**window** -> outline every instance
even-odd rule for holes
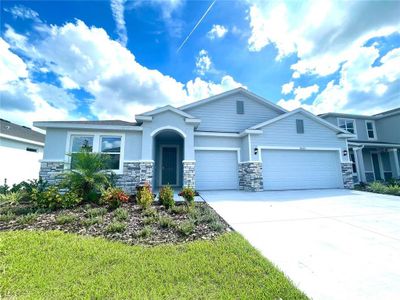
[[[296,119],[296,125],[297,133],[299,134],[303,134],[304,132],[304,121],[301,119]]]
[[[366,121],[366,127],[367,131],[368,139],[376,139],[375,124],[373,121]]]
[[[237,114],[244,114],[244,102],[242,101],[236,101],[236,104]]]
[[[351,119],[338,119],[338,123],[339,127],[351,133],[356,134],[355,124],[355,120]]]
[[[74,169],[74,157],[76,157],[76,153],[83,151],[94,152],[99,153],[107,157],[107,163],[105,169],[108,170],[121,171],[121,163],[122,147],[123,135],[102,135],[97,133],[93,133],[93,135],[87,134],[83,135],[75,134],[71,135],[70,144],[71,162],[71,168]]]
[[[93,141],[94,137],[92,136],[81,136],[75,135],[71,137],[71,169],[75,169],[75,165],[74,158],[76,157],[76,153],[83,151],[92,152],[93,150]]]
[[[103,154],[108,156],[107,165],[106,169],[114,170],[118,170],[120,167],[120,163],[121,141],[121,137],[111,136],[102,136],[101,139],[101,147],[100,152]]]
[[[26,151],[31,152],[35,152],[39,151],[35,148],[28,147],[27,146]]]

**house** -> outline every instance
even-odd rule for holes
[[[382,113],[370,116],[334,113],[329,113],[320,115],[321,118],[354,134],[354,137],[348,140],[349,152],[349,156],[352,163],[353,178],[354,182],[371,182],[377,180],[387,180],[391,178],[400,178],[400,114],[400,108],[396,108]]]
[[[43,152],[45,137],[45,135],[39,132],[33,130],[28,127],[22,126],[0,118],[0,184],[3,184],[6,178],[8,186],[25,180],[38,178],[40,166],[40,161],[43,156]]]
[[[129,193],[133,192],[136,185],[147,180],[155,188],[167,184],[174,186],[189,186],[201,190],[241,189],[248,191],[320,188],[349,188],[353,187],[352,174],[352,164],[349,159],[347,141],[353,134],[303,109],[297,109],[290,112],[242,88],[238,88],[227,92],[177,108],[168,105],[136,116],[136,122],[129,122],[113,120],[103,121],[69,121],[35,122],[35,126],[46,130],[46,137],[44,153],[40,174],[43,178],[51,182],[57,182],[56,175],[69,167],[71,155],[66,154],[76,152],[83,148],[110,155],[109,166],[118,176],[117,185],[123,188]]]

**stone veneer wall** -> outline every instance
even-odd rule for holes
[[[347,162],[345,163],[341,163],[341,168],[343,180],[344,188],[348,189],[352,189],[354,187],[353,176],[352,164],[351,162]]]
[[[185,187],[189,187],[195,189],[195,162],[193,161],[183,161],[183,186]]]
[[[121,188],[127,193],[132,195],[135,191],[137,185],[147,182],[152,186],[153,174],[153,170],[154,162],[150,161],[138,161],[136,162],[124,162],[123,167],[123,174],[117,176],[116,186]]]
[[[56,161],[42,161],[41,164],[40,168],[39,175],[43,180],[48,182],[48,184],[52,185],[60,183],[62,179],[59,175],[64,171],[64,162]]]
[[[263,191],[263,187],[262,166],[262,162],[246,162],[239,164],[239,188],[240,190],[257,192],[255,191]]]

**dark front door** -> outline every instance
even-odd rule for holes
[[[162,147],[161,168],[161,184],[164,185],[168,184],[173,185],[177,185],[177,148],[175,147]]]
[[[377,153],[372,153],[372,156],[373,168],[375,176],[375,180],[382,180],[380,167],[378,155]]]

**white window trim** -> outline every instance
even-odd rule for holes
[[[67,154],[71,153],[72,149],[72,144],[71,142],[72,136],[93,136],[93,153],[101,153],[101,142],[100,144],[101,137],[121,137],[121,143],[120,160],[119,169],[113,170],[108,170],[118,174],[123,174],[124,153],[125,145],[125,133],[113,132],[106,132],[74,131],[67,131],[67,140],[65,152],[64,164],[64,168],[67,169],[70,164],[70,158]]]
[[[358,137],[357,130],[356,121],[355,119],[347,118],[337,118],[337,126],[342,129],[344,129],[339,126],[339,121],[341,120],[348,121],[352,121],[353,123],[354,131],[354,135],[355,135],[357,139]],[[346,127],[344,130],[348,131]]]
[[[365,120],[365,126],[368,140],[377,140],[377,133],[376,129],[375,122],[374,120]],[[368,134],[368,129],[367,124],[369,123],[373,124],[372,125],[374,136],[374,138],[370,138]]]

